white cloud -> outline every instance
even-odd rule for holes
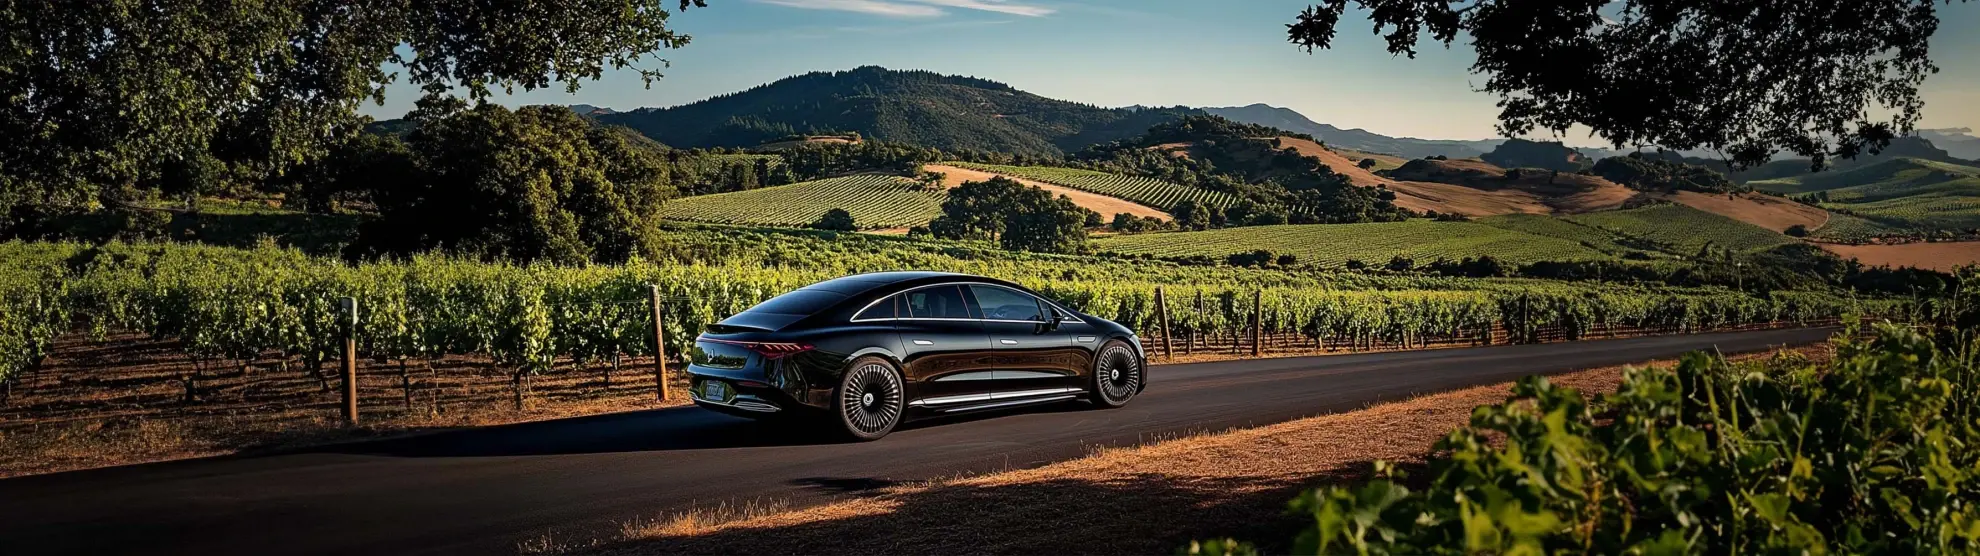
[[[947,13],[941,8],[952,8],[985,11],[1031,17],[1043,16],[1056,12],[1054,8],[1014,3],[1009,0],[755,0],[762,3],[805,9],[844,11],[902,18],[936,17]]]
[[[1024,16],[1036,17],[1050,14],[1056,11],[1052,8],[1011,3],[1006,0],[910,0],[916,2],[957,8],[989,11]]]
[[[756,0],[763,3],[796,8],[858,12],[893,17],[930,17],[939,16],[945,13],[940,9],[932,6],[900,3],[881,0]]]

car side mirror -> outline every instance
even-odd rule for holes
[[[1062,318],[1056,311],[1052,311],[1048,316],[1045,325],[1045,330],[1050,331],[1060,328],[1063,321]]]

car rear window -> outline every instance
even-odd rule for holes
[[[875,303],[854,317],[855,320],[891,319],[896,317],[896,302],[899,296],[891,296]]]
[[[907,310],[913,318],[972,319],[959,286],[946,285],[915,290],[902,294]]]
[[[801,315],[813,314],[825,309],[845,299],[845,295],[831,292],[812,290],[798,290],[778,296],[752,307],[744,312]]]

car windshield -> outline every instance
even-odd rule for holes
[[[846,298],[845,295],[831,292],[812,290],[798,290],[765,301],[745,311],[751,313],[764,313],[802,315],[812,314],[827,308]]]

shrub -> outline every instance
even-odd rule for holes
[[[808,226],[814,229],[843,232],[849,232],[857,230],[854,218],[848,211],[842,208],[833,208],[822,214],[819,218]]]
[[[1945,346],[1908,327],[1882,323],[1867,340],[1850,331],[1837,337],[1835,360],[1819,367],[1792,353],[1738,365],[1704,353],[1688,354],[1675,369],[1627,370],[1619,390],[1594,400],[1537,376],[1518,381],[1511,401],[1475,409],[1469,423],[1435,444],[1426,490],[1412,490],[1395,481],[1402,473],[1378,461],[1375,480],[1358,486],[1328,487],[1303,493],[1290,506],[1308,524],[1291,549],[1296,553],[1483,554],[1972,553],[1980,541],[1980,363],[1964,339]],[[1250,551],[1251,546],[1225,540],[1184,548],[1202,553]]]

